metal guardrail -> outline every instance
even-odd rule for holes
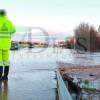
[[[58,90],[59,100],[73,100],[64,82],[61,76],[59,71],[57,69],[56,71],[57,80],[58,86]]]

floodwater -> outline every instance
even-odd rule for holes
[[[57,86],[55,78],[55,71],[58,67],[56,63],[56,61],[60,61],[65,62],[76,64],[93,64],[98,65],[100,64],[99,60],[100,56],[100,53],[84,54],[78,54],[74,52],[71,50],[59,48],[34,48],[32,49],[24,48],[17,51],[10,51],[10,60],[11,62],[10,71],[8,83],[7,81],[4,81],[0,82],[0,100],[56,100],[56,90]]]

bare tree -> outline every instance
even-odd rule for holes
[[[74,31],[77,42],[76,45],[76,49],[82,50],[82,46],[87,48],[87,50],[89,50],[88,48],[90,48],[90,52],[91,51],[96,51],[98,48],[98,42],[97,44],[98,40],[97,42],[98,34],[98,32],[96,30],[93,26],[88,24],[89,23],[81,23],[79,26],[78,25]],[[80,40],[80,44],[81,44],[83,45],[79,45],[78,43],[78,40]],[[100,39],[99,37],[98,41]],[[83,39],[85,40],[82,40]]]

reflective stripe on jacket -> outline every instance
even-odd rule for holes
[[[15,29],[12,23],[8,20],[6,16],[0,16],[0,49],[3,50],[9,50],[11,46],[11,38],[15,31]]]

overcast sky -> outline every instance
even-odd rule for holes
[[[80,23],[83,22],[87,22],[95,26],[95,27],[97,30],[100,23],[100,13],[99,15],[100,7],[100,0],[0,0],[0,8],[2,9],[6,9],[8,14],[7,15],[9,20],[11,20],[16,27],[40,27],[44,29],[50,33],[51,31],[51,34],[54,34],[58,32],[62,32],[62,35],[70,35],[73,33],[73,29]]]

